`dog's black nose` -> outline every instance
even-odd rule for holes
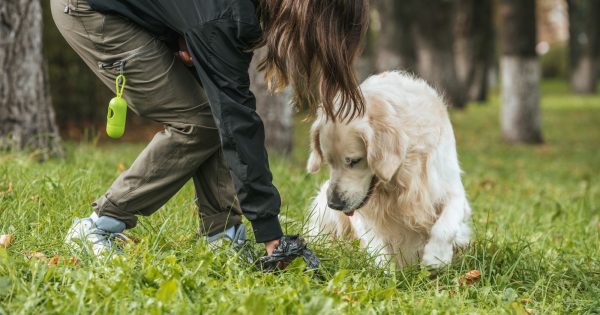
[[[335,210],[344,210],[345,206],[344,205],[341,201],[328,201],[328,207]]]
[[[346,206],[345,202],[342,200],[341,196],[338,192],[337,188],[335,185],[331,185],[329,188],[327,193],[328,207],[335,210],[344,210]]]

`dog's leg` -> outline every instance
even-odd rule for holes
[[[376,266],[380,268],[385,268],[389,266],[392,261],[392,258],[395,256],[391,253],[390,253],[386,250],[380,250],[375,259]]]
[[[377,236],[372,226],[366,223],[362,217],[362,213],[358,213],[351,219],[354,234],[355,237],[360,240],[360,244],[362,248],[366,249],[370,256],[374,258],[376,266],[382,268],[386,267],[394,256],[386,242]]]
[[[471,216],[471,208],[468,201],[465,198],[465,215],[463,221],[460,225],[460,227],[454,242],[457,247],[461,248],[466,246],[469,244],[471,236],[470,220]]]
[[[359,237],[361,240],[362,245],[366,248],[370,255],[374,257],[376,266],[383,268],[389,265],[391,258],[395,256],[390,252],[388,247],[384,241],[378,238],[371,232],[367,232],[366,235],[364,234]]]
[[[467,221],[470,214],[470,208],[463,189],[463,191],[448,199],[440,216],[434,225],[433,225],[430,238],[424,249],[422,265],[433,268],[439,268],[450,263],[453,256],[453,245],[464,246],[469,243],[470,233],[470,229]]]

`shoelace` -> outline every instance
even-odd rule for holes
[[[250,243],[246,240],[231,238],[229,235],[223,234],[216,238],[209,241],[209,247],[215,249],[219,248],[228,247],[232,254],[237,255],[244,261],[247,263],[252,264],[256,261],[255,257],[251,250]],[[228,244],[218,243],[224,239]]]
[[[109,247],[113,247],[114,246],[120,250],[123,248],[113,241],[117,239],[122,241],[125,242],[129,242],[132,240],[124,234],[122,233],[116,233],[110,232],[96,228],[89,233],[91,235],[97,235],[101,237],[93,243],[94,245],[99,244],[105,242],[107,242]]]

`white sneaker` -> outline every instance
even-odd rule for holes
[[[122,248],[114,240],[121,240],[128,243],[130,239],[122,233],[125,229],[125,223],[111,217],[102,216],[95,221],[91,218],[82,218],[84,219],[75,218],[72,225],[66,235],[65,243],[73,249],[78,251],[87,250],[96,256],[101,256],[114,253],[119,254],[122,252]]]
[[[244,260],[252,264],[255,260],[250,248],[247,244],[246,227],[243,223],[236,226],[233,226],[224,231],[211,236],[207,238],[209,248],[214,251],[221,249],[228,248],[232,254],[238,253]]]
[[[211,247],[221,247],[226,244],[230,244],[236,249],[242,246],[246,243],[247,239],[246,234],[246,226],[242,223],[236,226],[233,226],[226,230],[218,233],[207,238],[208,242]]]

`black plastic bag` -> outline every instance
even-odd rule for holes
[[[297,258],[302,257],[306,264],[308,269],[317,269],[320,264],[320,259],[309,250],[305,241],[299,235],[293,235],[289,236],[284,236],[280,239],[280,243],[271,256],[266,256],[262,257],[256,262],[256,266],[265,272],[268,272],[284,268]]]

